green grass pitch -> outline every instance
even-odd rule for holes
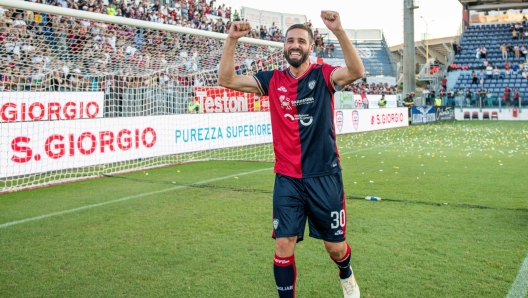
[[[0,297],[276,297],[272,268],[274,243],[272,239],[271,198],[274,176],[271,163],[251,162],[213,161],[193,163],[1,195],[0,204]],[[338,136],[347,200],[347,235],[353,251],[352,262],[363,297],[506,297],[528,252],[528,122],[461,121]],[[336,267],[325,252],[321,242],[307,237],[297,246],[296,259],[298,274],[297,297],[342,297]],[[380,202],[365,201],[364,196],[382,197]]]

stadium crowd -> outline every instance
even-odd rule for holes
[[[363,93],[368,94],[383,95],[381,94],[395,95],[399,93],[396,85],[391,86],[387,83],[371,83],[369,84],[365,82],[359,83],[353,83],[343,87],[342,91],[350,91],[356,94],[361,94]]]
[[[215,39],[161,30],[154,30],[24,10],[0,7],[0,91],[103,91],[108,99],[112,99],[109,105],[122,106],[131,93],[135,99],[151,95],[154,89],[164,88],[164,93],[183,97],[182,104],[192,99],[192,94],[182,89],[186,87],[217,86],[216,71],[222,50],[222,42]],[[229,29],[232,20],[240,20],[239,12],[223,5],[217,5],[215,0],[175,0],[171,6],[143,1],[138,3],[119,0],[110,1],[108,5],[96,0],[33,0],[38,3],[164,24],[224,33]],[[240,44],[237,52],[243,53],[235,58],[236,73],[251,75],[263,70],[282,69],[286,64],[281,51],[269,47]],[[374,94],[395,94],[397,90],[394,86],[360,83],[344,87],[343,91],[363,92]],[[248,33],[248,37],[282,42],[284,37],[280,29],[273,24],[269,28],[265,26],[257,27]],[[315,30],[316,57],[333,57],[335,50],[332,43],[324,44],[322,35]]]
[[[202,72],[201,81],[205,84],[214,84],[210,72],[217,66],[221,53],[222,42],[214,39],[171,32],[126,26],[16,9],[0,8],[0,90],[92,90],[96,88],[102,89],[111,76],[118,77],[117,81],[128,82],[138,80],[149,83],[155,82],[160,83],[160,76],[173,78],[174,84],[187,86],[195,83],[191,73]],[[35,2],[116,16],[223,33],[229,28],[231,21],[224,22],[224,19],[239,19],[239,12],[223,5],[216,5],[214,1],[176,0],[172,7],[144,1],[137,4],[120,1],[114,1],[105,6],[103,1],[87,0],[78,1],[68,0],[37,0]],[[241,49],[244,53],[237,61],[237,72],[241,73],[254,72],[284,65],[282,59],[272,55],[273,51],[266,47],[247,46],[241,45]],[[282,33],[274,25],[268,29],[264,27],[259,30],[259,34],[252,37],[281,41]]]

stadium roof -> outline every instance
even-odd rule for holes
[[[442,64],[446,63],[445,57],[449,55],[452,45],[456,38],[455,36],[447,37],[432,39],[428,40],[428,45],[423,41],[415,41],[415,62],[422,64],[426,62],[426,53],[428,52],[430,58],[438,58]],[[398,44],[400,45],[391,46],[390,50],[394,57],[397,62],[402,61],[403,57],[403,44]]]
[[[499,9],[502,10],[513,9],[528,8],[528,0],[458,0],[463,5],[465,9],[470,10],[495,10]]]

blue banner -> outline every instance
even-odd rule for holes
[[[413,106],[411,111],[412,117],[412,124],[422,124],[434,122],[436,121],[436,115],[434,106]]]

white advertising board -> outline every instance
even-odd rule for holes
[[[334,103],[336,109],[350,109],[354,108],[356,109],[360,109],[364,108],[363,102],[361,94],[354,94],[353,92],[345,91],[336,92],[334,96]],[[369,109],[379,109],[378,102],[382,95],[377,95],[367,94],[366,96],[369,102]],[[387,101],[387,108],[398,108],[398,99],[396,95],[386,95],[385,97]]]
[[[0,92],[0,123],[7,122],[32,121],[61,120],[99,118],[103,117],[104,107],[104,92]]]
[[[260,19],[261,25],[262,26],[266,26],[266,29],[270,30],[268,29],[272,26],[273,22],[277,28],[277,29],[281,29],[282,24],[282,20],[281,18],[282,14],[278,12],[265,11],[261,11]]]
[[[138,117],[82,119],[77,120],[0,123],[0,178],[76,168],[153,157],[256,144],[268,143],[272,141],[272,133],[269,112],[249,112],[242,113],[217,113]],[[336,110],[334,116],[337,134],[361,132],[407,126],[408,112],[407,108],[389,108],[385,109],[366,109]]]
[[[282,16],[283,32],[285,33],[289,27],[293,25],[294,24],[303,24],[307,22],[307,18],[306,15],[295,14],[283,13]]]
[[[234,118],[232,113],[195,114],[151,117],[103,118],[84,120],[24,122],[1,123],[0,128],[1,135],[0,150],[0,177],[4,177],[82,167],[152,157],[230,147],[271,142],[271,126],[268,113],[239,113]]]
[[[459,107],[455,108],[455,120],[469,120],[464,118],[464,114],[468,112],[470,119],[475,120],[486,120],[490,119],[495,120],[521,121],[528,121],[528,109],[525,108],[521,109],[516,106],[515,108],[511,107],[510,108],[504,107],[501,109],[496,108],[488,109],[468,108],[464,108],[462,111]],[[488,118],[484,119],[484,114],[487,113]]]
[[[337,134],[341,134],[370,131],[408,126],[408,108],[386,108],[384,109],[363,109],[341,110],[336,110],[334,117],[335,125]]]
[[[260,28],[261,21],[260,20],[260,10],[247,7],[242,7],[241,10],[241,17],[249,22],[252,28],[257,29],[257,27]]]

